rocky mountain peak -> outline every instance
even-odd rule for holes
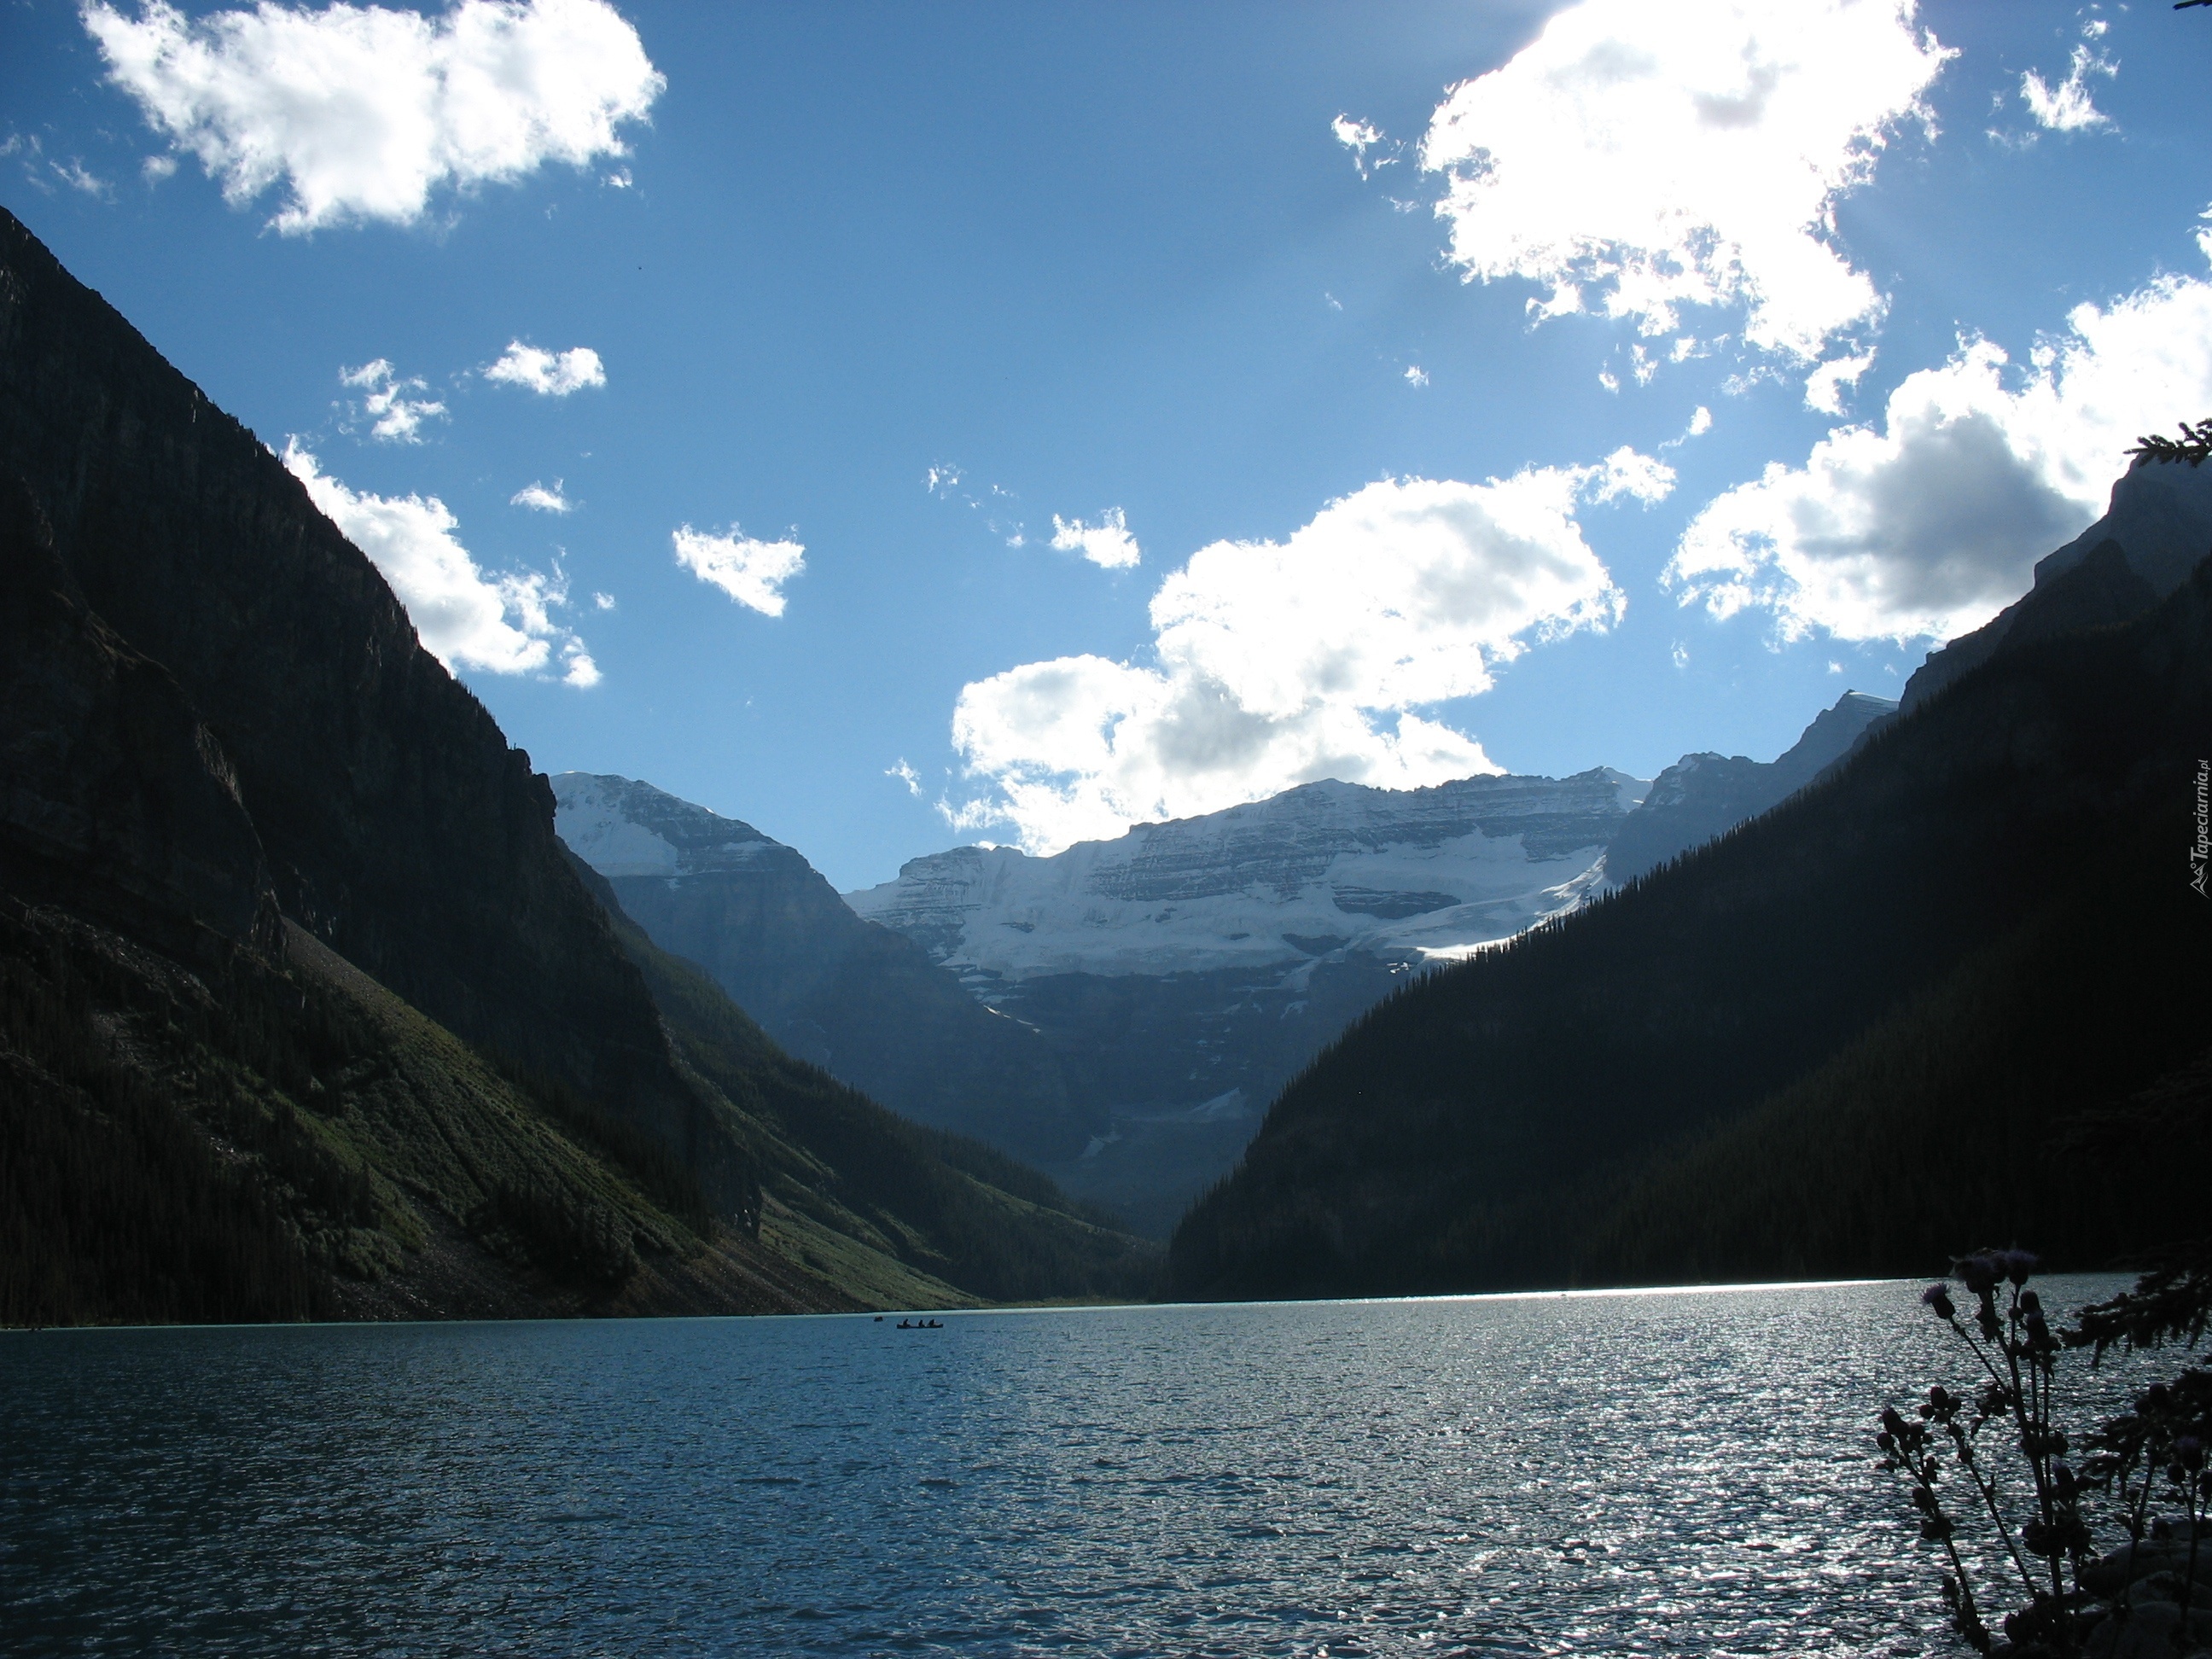
[[[552,778],[556,831],[570,849],[603,876],[681,878],[742,868],[765,858],[800,856],[743,821],[726,817],[645,783],[619,776],[570,772]]]

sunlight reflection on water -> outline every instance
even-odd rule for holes
[[[946,1315],[944,1330],[906,1333],[868,1317],[63,1332],[0,1335],[0,1620],[10,1652],[1045,1654],[1910,1655],[1949,1653],[1933,1603],[1934,1571],[1871,1464],[1875,1413],[1929,1380],[1963,1381],[1916,1301],[1918,1282],[1644,1293]],[[2054,1309],[2118,1282],[2046,1281]]]

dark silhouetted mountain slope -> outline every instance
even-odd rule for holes
[[[606,878],[623,910],[662,949],[699,964],[780,1044],[910,1118],[991,1142],[1034,1161],[1073,1158],[1091,1131],[1073,1112],[1059,1060],[1034,1030],[979,1004],[909,939],[859,917],[800,854],[742,823],[628,779],[569,773],[554,779],[557,830],[573,850]]]
[[[748,1149],[765,1173],[763,1236],[793,1256],[879,1286],[887,1298],[923,1305],[942,1296],[899,1289],[884,1261],[994,1300],[1145,1296],[1154,1285],[1159,1264],[1158,1246],[1130,1237],[1066,1198],[1051,1181],[978,1140],[899,1117],[820,1068],[784,1053],[702,969],[664,950],[617,908],[617,931],[650,983],[684,1061],[730,1108]],[[587,865],[582,873],[612,908],[613,891]],[[874,1261],[857,1259],[855,1243],[876,1254]]]
[[[1925,1056],[1984,1042],[1974,986],[2018,985],[2065,943],[2174,975],[2181,997],[2082,997],[2074,1075],[2123,1095],[2207,1042],[2212,911],[2188,880],[2199,763],[2212,738],[2212,571],[2202,567],[2188,586],[2134,623],[2023,642],[1875,733],[1826,781],[1625,890],[1486,956],[1411,985],[1359,1022],[1279,1097],[1237,1170],[1184,1220],[1170,1249],[1174,1293],[1195,1296],[1369,1293],[1572,1283],[1583,1273],[1686,1260],[1680,1244],[1636,1257],[1614,1205],[1638,1177],[1794,1088],[1800,1103],[1767,1108],[1809,1126],[1814,1099],[1830,1120],[1875,1111],[1881,1064],[1845,1054],[1893,1020],[1892,1042]],[[1712,1273],[1755,1275],[1766,1262],[1831,1270],[1809,1241],[1838,1222],[1802,1195],[1856,1190],[1842,1176],[1822,1184],[1816,1137],[1786,1134],[1760,1145],[1797,1163],[1758,1191],[1803,1209],[1755,1251],[1698,1259]],[[2002,1097],[1924,1089],[1907,1124],[1885,1119],[1879,1156],[1960,1160],[1971,1183],[1975,1136],[2005,1133]],[[2083,1255],[2146,1242],[2163,1224],[2107,1210],[2108,1228],[2072,1233]],[[1991,1222],[2036,1213],[2042,1195],[1960,1211]],[[1680,1206],[1713,1185],[1686,1176],[1645,1202]]]
[[[2106,513],[2080,536],[2037,562],[2030,592],[1985,624],[1935,650],[1908,681],[1899,701],[1907,710],[1989,659],[2017,630],[2021,640],[2123,621],[2177,590],[2212,547],[2212,468],[2139,462],[2114,483]]]
[[[1145,1250],[1067,1213],[1047,1182],[1000,1158],[908,1125],[780,1054],[708,985],[641,960],[554,834],[552,793],[472,696],[422,647],[387,586],[252,435],[216,409],[10,217],[0,213],[0,1319],[10,1322],[781,1310],[972,1300],[1006,1285],[1036,1295],[1075,1294],[1142,1271]]]
[[[1897,703],[1850,690],[1809,726],[1796,744],[1771,763],[1706,752],[1686,756],[1656,777],[1638,808],[1626,819],[1607,849],[1607,878],[1615,884],[1626,884],[1778,804],[1845,755],[1872,724],[1895,712]]]

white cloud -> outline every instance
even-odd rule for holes
[[[1539,319],[1590,309],[1634,320],[1646,335],[1672,331],[1685,306],[1744,306],[1744,338],[1754,348],[1809,362],[1837,332],[1879,317],[1881,296],[1832,245],[1832,211],[1839,198],[1868,181],[1888,136],[1903,123],[1931,119],[1922,96],[1951,53],[1916,27],[1912,0],[1741,0],[1703,7],[1656,7],[1643,0],[1586,0],[1553,16],[1536,40],[1500,69],[1450,89],[1421,142],[1421,166],[1448,179],[1437,212],[1450,226],[1450,254],[1468,280],[1522,277],[1546,290],[1530,307]]]
[[[1841,356],[1819,365],[1805,380],[1804,406],[1811,410],[1832,416],[1842,415],[1844,388],[1854,388],[1875,362],[1875,353],[1870,350],[1859,355]]]
[[[1714,419],[1709,408],[1699,404],[1694,410],[1683,431],[1674,438],[1662,441],[1657,447],[1662,452],[1680,447],[1693,439],[1704,435],[1712,428]]]
[[[1408,384],[1417,388],[1426,387],[1430,383],[1430,377],[1426,372],[1417,365],[1407,367],[1403,377]]]
[[[564,495],[562,480],[557,479],[550,489],[541,482],[534,482],[518,491],[510,499],[510,505],[564,515],[573,509],[573,504]]]
[[[456,538],[457,520],[436,496],[384,497],[356,492],[319,470],[316,458],[292,440],[282,458],[319,509],[378,567],[405,607],[424,646],[450,667],[473,667],[507,675],[556,669],[564,682],[580,688],[595,684],[601,677],[580,638],[555,620],[551,612],[567,606],[567,584],[559,573],[520,572],[492,576],[483,572]]]
[[[611,611],[617,609],[617,602],[614,595],[603,592],[594,592],[592,596],[594,607],[602,611]]]
[[[1086,526],[1081,520],[1064,521],[1055,514],[1053,518],[1054,531],[1050,545],[1059,551],[1080,551],[1085,559],[1106,569],[1133,568],[1141,562],[1139,545],[1127,530],[1125,512],[1118,507],[1106,510],[1097,526]]]
[[[1665,575],[1686,603],[1701,599],[1717,617],[1754,605],[1770,610],[1785,638],[1819,629],[1844,639],[1947,637],[1978,625],[2026,589],[2035,560],[2080,532],[2100,513],[2134,437],[2186,410],[2212,407],[2212,282],[2169,275],[2106,307],[2077,307],[2063,335],[2039,342],[2023,372],[1993,343],[1968,341],[1946,365],[1911,374],[1890,395],[1881,423],[1838,428],[1815,445],[1802,469],[1772,463],[1759,480],[1734,488],[1707,506],[1686,530]],[[2212,258],[2212,229],[2199,235]]]
[[[95,198],[106,198],[111,191],[107,182],[87,168],[80,159],[72,158],[65,163],[58,161],[51,163],[57,175],[71,188]]]
[[[365,392],[360,412],[371,421],[371,435],[381,441],[415,444],[422,441],[420,428],[425,421],[447,416],[446,406],[440,401],[409,395],[428,389],[422,379],[399,379],[389,360],[379,358],[353,369],[340,368],[340,383]]]
[[[149,123],[179,150],[196,156],[235,206],[283,185],[287,192],[271,225],[286,234],[372,219],[409,224],[423,216],[434,190],[516,181],[550,161],[580,166],[624,153],[617,127],[644,117],[666,82],[649,62],[635,29],[603,0],[466,0],[434,20],[413,12],[337,3],[315,12],[270,3],[191,20],[165,0],[149,0],[134,17],[97,0],[80,14],[106,60],[111,79],[137,100]]]
[[[565,397],[582,388],[605,386],[606,380],[604,366],[596,350],[581,346],[556,354],[514,340],[498,360],[483,370],[485,378],[492,382],[520,386],[544,396]]]
[[[2034,70],[2022,75],[2021,94],[2036,124],[2044,130],[2063,131],[2094,131],[2112,126],[2110,118],[2094,107],[2087,85],[2087,76],[2097,73],[2109,78],[2118,75],[2117,64],[2083,45],[2075,46],[2071,54],[2069,75],[2054,88]]]
[[[733,601],[771,617],[782,616],[787,604],[781,585],[804,571],[804,545],[791,540],[770,542],[744,537],[735,526],[724,534],[698,532],[688,524],[672,533],[677,562],[703,581],[723,590]]]
[[[884,775],[899,779],[905,786],[912,797],[920,798],[923,793],[919,775],[902,756],[891,768],[885,769]]]
[[[1677,477],[1672,467],[1622,445],[1595,468],[1570,470],[1583,480],[1583,488],[1589,499],[1599,502],[1609,502],[1626,496],[1648,506],[1665,499],[1672,491]]]
[[[1491,688],[1492,671],[1536,641],[1615,622],[1626,602],[1572,517],[1577,497],[1608,489],[1616,477],[1612,465],[1533,471],[1484,483],[1386,478],[1331,503],[1283,542],[1215,542],[1164,580],[1149,608],[1154,637],[1150,662],[1119,662],[1089,654],[1028,664],[963,687],[953,716],[953,738],[969,776],[988,781],[984,795],[944,809],[956,829],[1009,820],[1028,848],[1048,852],[1080,838],[1115,835],[1133,822],[1204,812],[1326,777],[1403,788],[1497,770],[1474,739],[1417,711]]]
[[[146,157],[142,163],[142,172],[149,184],[159,183],[171,177],[176,170],[177,163],[174,156],[167,155],[155,155]]]
[[[1384,136],[1379,129],[1366,122],[1356,120],[1340,112],[1331,123],[1332,131],[1339,143],[1352,152],[1355,165],[1361,177],[1366,178],[1370,171],[1365,155],[1369,149],[1384,143]],[[1377,162],[1377,166],[1387,165],[1395,157],[1389,157]]]

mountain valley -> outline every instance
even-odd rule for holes
[[[0,216],[0,1320],[19,1322],[796,1310],[1142,1292],[1153,1270],[1151,1248],[1080,1216],[1049,1182],[976,1144],[907,1123],[775,1046],[719,992],[635,936],[555,836],[553,793],[476,700],[426,648],[382,575],[323,515],[270,448],[215,406],[9,215]]]

